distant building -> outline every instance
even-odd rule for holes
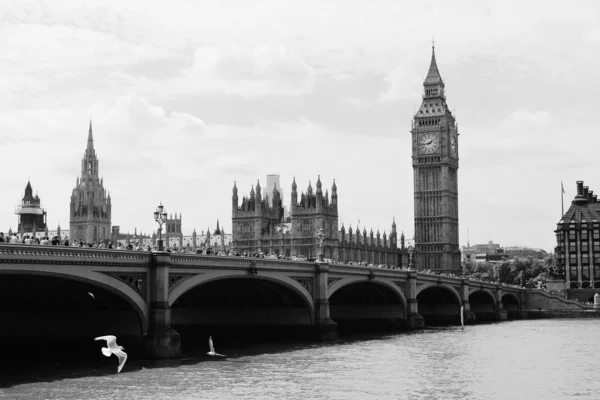
[[[461,258],[463,260],[470,260],[475,261],[475,255],[479,254],[480,256],[477,260],[483,260],[481,254],[495,254],[500,247],[500,245],[492,242],[494,241],[490,241],[486,244],[476,244],[472,246],[467,241],[467,246],[463,246],[461,250],[462,255]]]
[[[400,256],[401,251],[398,247],[395,221],[389,236],[384,232],[382,237],[380,233],[367,235],[365,227],[362,232],[351,228],[346,232],[344,226],[338,231],[338,200],[337,187],[334,180],[330,199],[328,189],[324,194],[319,176],[315,192],[310,182],[306,191],[298,194],[295,178],[292,184],[290,211],[289,218],[284,218],[284,211],[279,188],[274,187],[272,207],[263,197],[259,181],[251,189],[249,197],[243,196],[240,205],[237,186],[234,182],[232,203],[233,248],[239,252],[262,253],[310,258],[317,258],[321,252],[319,236],[321,229],[324,236],[322,245],[323,257],[341,261],[364,262],[399,266],[402,262]]]
[[[541,259],[547,258],[548,254],[545,250],[537,248],[533,248],[525,246],[512,246],[502,247],[498,244],[490,241],[486,244],[478,244],[471,246],[469,243],[461,249],[463,261],[488,262],[497,262],[522,257],[531,257]]]
[[[46,231],[46,211],[42,208],[40,199],[36,192],[35,198],[29,180],[25,189],[25,193],[20,205],[16,206],[15,212],[18,216],[18,232],[23,233],[34,233]]]
[[[70,240],[94,243],[111,239],[111,211],[112,207],[110,195],[103,186],[103,179],[99,178],[99,164],[93,145],[92,125],[90,120],[87,146],[81,164],[81,178],[77,178],[76,185],[72,192],[70,206]]]
[[[524,246],[509,246],[502,248],[505,255],[510,259],[522,257],[531,257],[539,259],[543,259],[549,256],[548,252],[542,249],[538,248],[532,248]]]
[[[271,175],[267,175],[267,187],[265,193],[265,198],[269,198],[269,204],[272,208],[273,206],[273,193],[274,189],[281,190],[280,175],[276,174],[269,174]],[[279,194],[283,203],[283,195],[280,191]]]
[[[600,288],[600,204],[597,200],[597,196],[586,186],[583,186],[583,181],[577,181],[577,193],[570,206],[557,225],[556,233],[557,243],[555,250],[557,257],[557,265],[564,274],[567,289],[590,289],[593,297],[593,288]]]

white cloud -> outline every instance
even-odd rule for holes
[[[92,0],[84,4],[58,0],[51,2],[7,2],[1,5],[0,78],[0,158],[11,170],[3,175],[0,202],[0,224],[16,226],[13,211],[29,176],[49,211],[49,223],[67,225],[68,198],[78,173],[87,135],[87,119],[92,116],[101,172],[114,199],[115,224],[154,229],[150,214],[161,199],[170,211],[184,212],[184,230],[205,225],[219,217],[228,222],[230,190],[234,176],[243,191],[269,172],[280,172],[286,190],[294,174],[302,188],[320,172],[327,187],[335,174],[340,191],[341,220],[385,226],[393,215],[409,236],[412,230],[413,194],[409,128],[412,105],[420,102],[421,85],[430,62],[429,36],[435,36],[438,65],[446,83],[449,105],[459,110],[461,167],[459,171],[461,230],[463,243],[469,227],[472,242],[495,241],[552,248],[554,239],[552,230],[558,216],[556,201],[551,198],[561,178],[568,184],[582,177],[593,189],[598,129],[595,112],[598,89],[592,83],[600,64],[594,52],[600,38],[595,1],[578,1],[576,6],[565,6],[563,2],[400,2],[393,0],[345,2],[235,1],[210,5],[176,0],[168,2]],[[205,105],[216,91],[230,96],[218,98],[220,111],[210,114],[193,100],[193,94],[205,94]],[[298,120],[312,109],[301,103],[308,98],[320,112]],[[168,99],[178,99],[180,107],[166,107]],[[379,132],[398,132],[398,136],[383,136]],[[385,75],[389,86],[377,86]],[[229,98],[237,101],[229,112]],[[546,198],[531,205],[537,195]],[[350,125],[361,128],[349,134]]]
[[[285,47],[286,46],[263,46],[252,49],[244,47],[237,47],[225,49],[220,49],[213,47],[199,47],[194,54],[192,65],[183,71],[181,77],[159,84],[161,88],[173,90],[178,93],[192,93],[200,91],[221,91],[225,93],[251,97],[269,95],[298,95],[312,91],[315,79],[313,71],[302,58]]]

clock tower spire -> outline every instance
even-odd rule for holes
[[[423,84],[423,97],[421,106],[413,117],[412,130],[412,155],[414,176],[415,237],[416,267],[420,270],[432,270],[450,272],[461,272],[458,230],[458,196],[457,173],[459,164],[458,155],[458,134],[455,119],[446,103],[445,86],[438,68],[435,53],[435,46],[432,46],[432,54],[429,69]]]

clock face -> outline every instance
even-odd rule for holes
[[[437,151],[439,144],[439,137],[437,133],[426,133],[420,137],[418,145],[419,150],[420,154],[431,154]]]
[[[457,140],[456,135],[452,134],[450,137],[450,150],[451,154],[453,157],[457,157]]]

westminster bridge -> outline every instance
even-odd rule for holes
[[[352,323],[364,326],[383,323],[398,329],[417,329],[427,325],[459,325],[462,305],[466,324],[520,318],[527,305],[527,291],[521,288],[406,270],[375,268],[364,266],[256,258],[50,246],[2,244],[0,248],[0,337],[29,337],[34,334],[96,336],[103,334],[140,338],[146,353],[154,358],[174,358],[180,356],[182,341],[177,329],[192,326],[220,327],[227,326],[305,327],[321,341],[336,337],[338,326]]]

